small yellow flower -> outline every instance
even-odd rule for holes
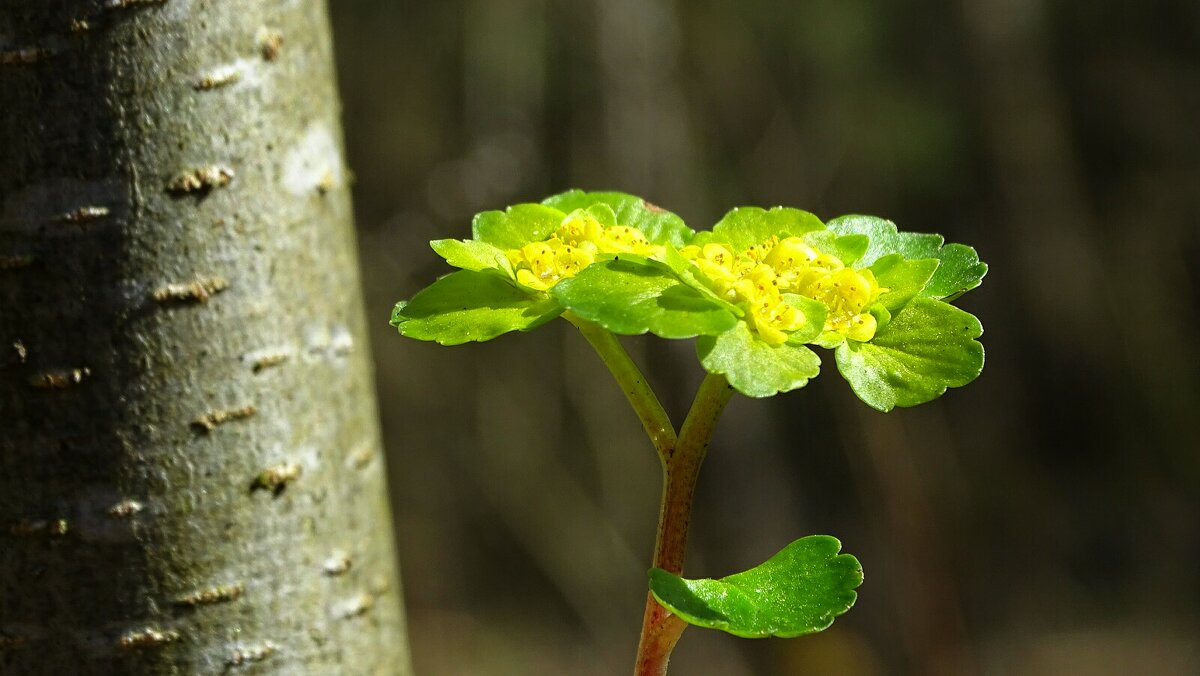
[[[748,325],[766,343],[776,345],[786,342],[789,332],[802,328],[806,323],[805,316],[783,299],[783,293],[795,293],[823,302],[830,310],[823,330],[837,332],[853,340],[866,341],[873,337],[878,323],[867,311],[883,291],[869,270],[858,271],[849,268],[837,257],[817,251],[797,237],[773,237],[736,254],[724,245],[716,243],[684,247],[680,254],[704,273],[719,296],[743,308]]]
[[[531,289],[545,292],[560,280],[574,276],[596,260],[598,254],[615,254],[630,253],[659,258],[665,253],[664,247],[650,243],[641,231],[627,226],[605,226],[591,214],[581,209],[567,215],[553,235],[545,241],[531,243],[517,249],[507,250],[505,254],[514,269],[518,283]]]
[[[882,290],[870,270],[855,271],[846,267],[817,279],[800,293],[825,303],[829,310],[825,330],[835,331],[859,342],[870,340],[874,335],[877,325],[875,318],[865,311],[875,302]]]

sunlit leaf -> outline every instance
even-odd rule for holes
[[[987,265],[979,260],[978,255],[972,247],[959,244],[950,244],[943,246],[944,239],[941,235],[898,231],[894,222],[871,216],[849,215],[833,219],[826,225],[830,230],[841,235],[862,234],[869,237],[870,243],[866,251],[856,265],[860,267],[870,266],[877,260],[890,254],[899,254],[908,259],[937,258],[941,263],[933,277],[919,295],[939,299],[952,299],[978,286],[987,271]]]
[[[721,579],[685,579],[657,568],[650,570],[650,589],[657,601],[674,614],[692,625],[721,630],[743,638],[762,638],[771,636],[788,638],[822,631],[853,606],[857,597],[856,589],[863,581],[862,569],[856,558],[848,554],[839,554],[841,543],[831,536],[815,535],[796,540],[759,566]]]
[[[712,229],[712,240],[728,243],[734,251],[740,251],[762,243],[774,236],[800,236],[812,231],[821,230],[824,226],[818,217],[808,212],[793,208],[777,207],[767,210],[757,207],[738,207],[728,212]]]
[[[820,359],[812,350],[801,345],[784,344],[772,346],[754,336],[744,321],[739,321],[734,328],[715,337],[703,336],[697,340],[697,353],[705,369],[711,373],[724,374],[732,386],[741,393],[756,398],[766,397],[800,388],[819,373]]]
[[[504,211],[488,211],[477,214],[472,221],[473,238],[505,250],[518,248],[529,243],[546,239],[558,228],[566,214],[557,209],[539,204],[519,204],[510,207]]]
[[[535,328],[561,314],[562,308],[552,299],[542,294],[531,294],[516,287],[500,273],[460,270],[438,280],[405,303],[398,303],[392,314],[392,322],[403,336],[451,345],[474,341],[483,342],[511,331],[525,331]]]
[[[615,333],[627,335],[637,335],[649,332],[664,338],[687,338],[703,334],[714,335],[727,331],[737,322],[736,318],[720,304],[680,281],[667,266],[635,256],[623,256],[592,264],[576,276],[559,282],[551,292],[561,305]]]
[[[877,410],[886,412],[897,406],[906,407],[923,403],[939,397],[949,388],[965,385],[979,376],[984,362],[984,348],[976,339],[982,335],[982,326],[974,316],[944,302],[926,298],[915,298],[867,343],[847,341],[838,346],[836,353],[838,369],[860,399]]]
[[[452,266],[468,270],[479,271],[491,269],[503,271],[507,275],[512,276],[512,268],[503,251],[492,245],[481,241],[469,240],[443,239],[430,241],[431,248],[442,257]]]

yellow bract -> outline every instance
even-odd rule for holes
[[[724,245],[715,243],[684,247],[680,253],[704,272],[718,296],[745,309],[747,324],[768,344],[777,345],[786,342],[789,332],[802,328],[806,322],[805,317],[782,298],[785,293],[798,294],[823,302],[830,310],[823,330],[837,332],[855,341],[867,341],[873,337],[877,326],[876,319],[866,311],[883,291],[869,270],[852,270],[836,257],[818,252],[797,237],[773,238],[736,254]]]
[[[528,244],[518,249],[512,249],[504,252],[515,272],[517,281],[528,288],[545,291],[562,279],[574,276],[596,260],[598,254],[612,254],[631,253],[660,258],[664,251],[663,246],[651,244],[640,230],[625,226],[605,226],[592,215],[584,211],[577,211],[566,216],[557,231],[547,240]]]

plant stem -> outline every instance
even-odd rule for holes
[[[615,336],[599,325],[579,317],[568,311],[561,315],[576,326],[592,346],[613,375],[641,421],[644,428],[664,464],[676,446],[676,433],[668,415],[641,372]]]
[[[663,469],[663,489],[653,562],[653,566],[678,575],[682,573],[693,498],[697,477],[715,426],[734,391],[723,375],[707,374],[699,389],[678,435],[664,409],[643,375],[614,335],[600,326],[568,311],[562,315],[580,330],[612,373],[637,415],[658,453]],[[686,624],[657,603],[652,594],[648,593],[634,676],[662,676],[666,673],[669,657]]]
[[[663,490],[654,556],[654,566],[677,575],[682,573],[695,484],[714,428],[733,392],[724,375],[708,374],[702,383],[680,432],[675,448],[663,456]],[[669,657],[686,624],[656,602],[652,594],[648,593],[635,671],[635,676],[661,676],[666,674]]]

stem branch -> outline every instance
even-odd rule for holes
[[[663,407],[636,365],[614,335],[600,326],[568,311],[562,316],[578,328],[612,373],[637,415],[658,453],[663,469],[663,489],[653,562],[653,566],[678,575],[682,573],[693,498],[697,477],[715,426],[734,391],[722,374],[707,374],[699,389],[678,435]],[[634,676],[665,676],[670,654],[687,624],[663,607],[648,592]]]
[[[562,316],[577,327],[612,373],[639,418],[647,434],[664,464],[676,445],[676,433],[668,415],[641,372],[615,336],[597,324],[579,317],[568,311]]]

